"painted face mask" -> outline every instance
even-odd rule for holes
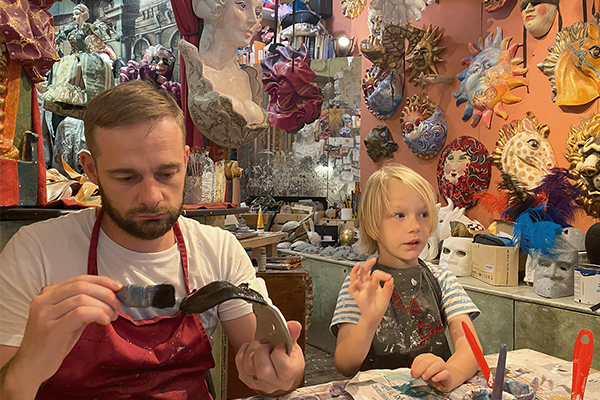
[[[444,47],[438,47],[437,43],[441,40],[442,36],[439,27],[430,25],[423,27],[424,35],[411,52],[406,56],[406,61],[410,63],[407,69],[408,79],[410,82],[417,83],[417,78],[423,78],[430,75],[439,75],[434,64],[443,61],[437,55],[446,48]]]
[[[548,298],[557,298],[561,297],[572,296],[574,292],[574,268],[577,264],[578,256],[577,251],[571,250],[566,250],[562,251],[557,251],[555,257],[546,257],[542,256],[538,253],[533,253],[527,257],[529,263],[529,256],[534,269],[534,277],[533,290],[537,295]]]
[[[452,94],[456,99],[456,106],[466,102],[465,110],[462,119],[466,121],[472,118],[471,125],[476,126],[482,118],[485,125],[490,128],[493,113],[507,120],[508,115],[504,108],[504,104],[511,104],[520,102],[521,98],[511,93],[511,89],[528,84],[528,80],[522,77],[528,70],[519,66],[523,61],[515,56],[520,43],[515,43],[509,47],[510,37],[503,39],[502,30],[498,26],[495,38],[491,32],[483,42],[481,38],[478,47],[469,44],[469,49],[471,56],[464,59],[463,63],[469,66],[456,76],[461,81],[458,91]]]
[[[578,201],[587,214],[595,218],[600,218],[600,113],[594,113],[587,118],[581,120],[579,126],[571,126],[569,135],[567,139],[567,143],[565,156],[570,163],[570,172],[577,177],[575,186],[581,190],[583,195]]]
[[[523,120],[515,120],[499,129],[499,138],[492,156],[494,164],[504,173],[510,174],[514,180],[521,182],[528,188],[532,189],[540,185],[542,178],[549,173],[557,164],[554,152],[547,138],[550,131],[547,125],[540,124],[534,114],[529,111]]]
[[[483,4],[484,8],[486,12],[494,12],[499,10],[503,8],[506,4],[508,0],[481,0]]]
[[[440,156],[438,163],[437,170],[438,184],[440,192],[444,197],[452,200],[457,207],[462,208],[469,208],[475,205],[474,195],[479,192],[488,188],[491,177],[491,165],[488,153],[483,143],[472,137],[466,136],[461,136],[453,141],[445,147]]]
[[[473,239],[464,237],[449,237],[443,241],[442,250],[440,256],[440,260],[439,265],[447,268],[457,276],[470,276],[472,268],[472,245]]]
[[[377,19],[372,22],[371,26],[372,32],[368,39],[362,40],[360,46],[362,54],[373,63],[373,67],[367,69],[362,85],[365,102],[370,112],[379,119],[384,120],[389,118],[395,114],[402,100],[404,89],[404,62],[405,52],[410,52],[424,34],[420,29],[409,26],[384,25]],[[373,14],[373,18],[382,18],[379,14]],[[408,39],[408,46],[405,44]],[[380,37],[378,32],[382,32]]]
[[[559,0],[520,0],[519,5],[525,29],[535,38],[540,38],[546,35],[553,25],[557,12]]]
[[[548,77],[552,90],[552,101],[558,105],[573,106],[587,104],[600,96],[600,15],[599,12],[592,21],[585,22],[578,22],[569,27],[565,28],[555,35],[556,42],[548,48],[550,53],[543,62],[536,65]]]
[[[403,133],[404,140],[409,148],[417,157],[425,159],[430,159],[436,156],[442,149],[445,143],[447,132],[447,124],[445,116],[441,108],[430,101],[426,95],[415,95],[407,100],[407,105],[403,108],[402,121],[404,126]]]
[[[368,156],[375,162],[379,161],[381,157],[390,158],[392,157],[392,153],[397,150],[398,146],[393,140],[388,128],[385,126],[379,125],[371,129],[364,142]]]

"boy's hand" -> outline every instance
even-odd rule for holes
[[[376,270],[370,273],[371,267],[376,263],[376,259],[374,258],[366,261],[362,266],[358,263],[353,267],[350,275],[351,281],[348,290],[353,299],[356,301],[361,313],[361,317],[379,323],[385,312],[388,306],[390,298],[394,288],[394,283],[391,275],[380,270]],[[385,282],[382,288],[380,281]]]
[[[431,353],[425,353],[419,355],[415,358],[411,367],[411,376],[416,379],[420,378],[426,381],[432,387],[442,392],[448,392],[454,388],[452,375],[448,365],[443,359]]]

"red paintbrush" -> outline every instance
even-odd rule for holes
[[[590,367],[593,356],[593,333],[587,329],[582,329],[579,333],[574,347],[572,385],[571,400],[581,400],[583,399]],[[585,344],[582,340],[587,334],[587,341]]]
[[[465,333],[468,342],[472,350],[478,364],[483,374],[487,384],[489,388],[493,388],[494,381],[489,367],[486,361],[474,335],[467,324],[463,320],[462,327]]]

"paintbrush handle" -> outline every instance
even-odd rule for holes
[[[473,333],[467,324],[463,320],[462,327],[464,332],[467,340],[472,350],[478,364],[483,374],[486,381],[488,387],[493,388],[493,380],[490,369],[485,359],[477,341]]]
[[[572,383],[571,400],[582,400],[584,396],[586,384],[593,355],[593,333],[587,329],[582,329],[579,333],[574,347],[573,362],[573,370]],[[581,338],[587,335],[588,342],[584,343]]]
[[[495,377],[494,380],[492,393],[491,400],[501,400],[502,396],[505,374],[506,361],[507,351],[507,347],[504,343],[500,349]]]

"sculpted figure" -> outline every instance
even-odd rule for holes
[[[559,0],[520,0],[519,4],[523,20],[523,24],[526,30],[535,38],[540,38],[546,35],[551,28],[553,24],[558,10]]]
[[[193,122],[203,134],[219,145],[226,147],[237,147],[251,140],[267,128],[267,114],[262,108],[262,86],[256,70],[250,67],[239,67],[236,57],[236,48],[248,46],[253,36],[261,29],[262,3],[258,0],[193,0],[193,8],[196,16],[203,19],[204,25],[198,48],[183,40],[179,41],[179,48],[186,64],[189,91],[188,106]]]

